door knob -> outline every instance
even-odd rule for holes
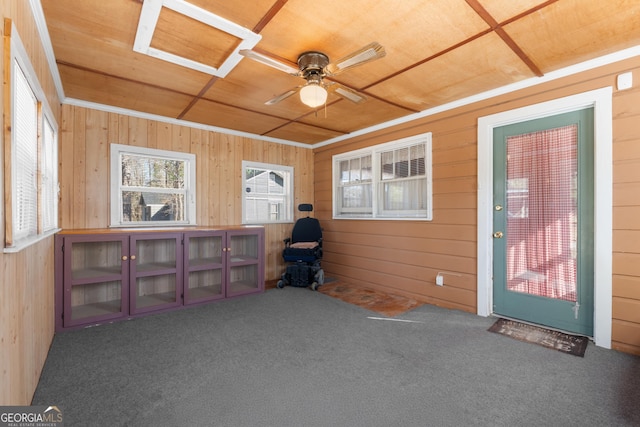
[[[503,236],[503,232],[501,231],[496,231],[498,232],[494,232],[493,235],[494,238],[502,238]]]

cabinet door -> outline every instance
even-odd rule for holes
[[[80,236],[66,236],[63,240],[63,327],[69,327],[111,320],[126,316],[128,312],[128,235],[82,235]]]
[[[263,291],[264,289],[264,230],[261,228],[254,229],[227,231],[227,269],[226,292],[226,296],[233,296]]]
[[[192,304],[224,298],[225,258],[222,254],[226,254],[226,246],[225,233],[221,231],[196,231],[184,233],[184,286],[183,291],[185,304]]]
[[[182,233],[153,233],[132,234],[130,240],[130,314],[136,314],[176,307],[182,304],[182,237]]]

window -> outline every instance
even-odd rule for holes
[[[196,162],[193,154],[115,144],[111,144],[111,227],[121,226],[196,225],[195,200],[195,180]]]
[[[333,156],[333,177],[334,218],[381,219],[419,219],[428,220],[432,219],[431,156],[431,133],[422,135]]]
[[[5,81],[9,82],[10,90],[5,93],[9,100],[10,107],[7,111],[6,118],[10,120],[5,126],[9,130],[8,165],[5,169],[5,198],[8,202],[6,207],[5,252],[15,252],[37,241],[41,238],[57,230],[58,224],[58,202],[57,125],[48,106],[46,98],[16,30],[12,28],[10,34],[10,66],[6,68]]]
[[[243,172],[242,189],[243,224],[257,224],[287,222],[293,222],[293,167],[243,161],[242,166]]]

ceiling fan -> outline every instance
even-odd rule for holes
[[[301,53],[297,59],[298,69],[252,50],[240,50],[239,54],[292,75],[304,78],[306,83],[285,92],[267,101],[265,105],[273,105],[299,92],[302,102],[312,108],[318,107],[326,102],[328,91],[332,91],[338,95],[355,103],[359,103],[365,100],[364,96],[353,90],[334,82],[323,80],[328,76],[333,76],[353,67],[384,57],[386,53],[383,46],[376,42],[373,42],[335,62],[330,62],[327,55],[318,51],[309,51]]]

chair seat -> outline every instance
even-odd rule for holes
[[[307,262],[313,262],[322,257],[322,250],[318,242],[296,242],[286,247],[283,251],[283,257],[285,261],[290,262],[300,261]]]
[[[297,242],[290,245],[289,248],[302,249],[313,249],[319,246],[318,242]]]

